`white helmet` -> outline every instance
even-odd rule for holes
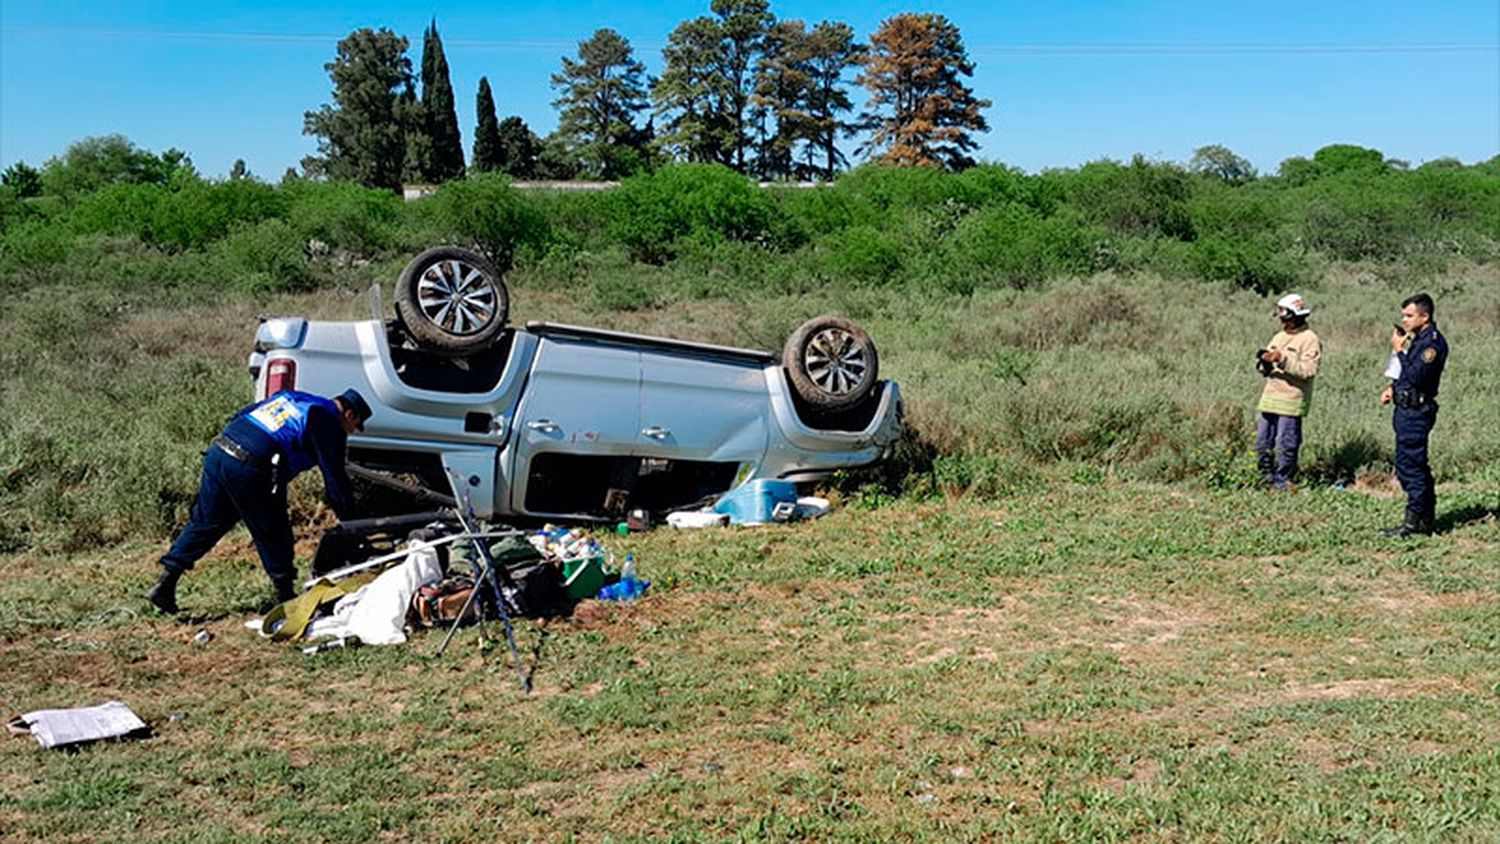
[[[1305,317],[1311,314],[1311,310],[1299,294],[1292,293],[1284,296],[1276,302],[1277,309],[1284,309],[1299,317]]]

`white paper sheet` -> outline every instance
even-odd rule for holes
[[[67,709],[38,710],[21,715],[20,719],[43,748],[52,748],[83,742],[120,737],[139,730],[145,730],[148,726],[125,704],[118,701],[110,701],[98,706]]]

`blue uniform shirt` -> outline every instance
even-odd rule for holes
[[[342,426],[337,405],[329,399],[296,391],[284,391],[263,401],[243,408],[225,427],[224,436],[236,442],[253,455],[267,460],[280,453],[281,483],[286,484],[297,475],[315,465],[321,469],[328,503],[342,521],[353,511],[350,484],[344,465],[347,435]]]
[[[1437,398],[1440,381],[1448,354],[1448,347],[1445,339],[1434,322],[1413,339],[1407,349],[1399,354],[1401,365],[1401,375],[1392,383],[1393,391],[1409,390],[1421,393],[1429,402]]]

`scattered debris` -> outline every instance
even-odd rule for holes
[[[195,634],[193,638],[194,642],[199,645],[205,645],[213,640],[214,634],[206,629],[200,629]]]

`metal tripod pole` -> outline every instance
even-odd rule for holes
[[[497,575],[496,566],[485,541],[479,537],[480,532],[475,530],[472,521],[473,515],[470,500],[462,480],[450,470],[448,474],[457,499],[461,505],[455,508],[456,515],[465,535],[470,538],[483,563],[469,597],[455,620],[437,653],[441,657],[479,594],[484,582],[489,583],[503,627],[514,665],[523,693],[530,694],[531,684],[523,669],[505,599],[496,577],[508,578],[508,574],[501,572]],[[483,631],[482,611],[479,611],[480,624]]]

